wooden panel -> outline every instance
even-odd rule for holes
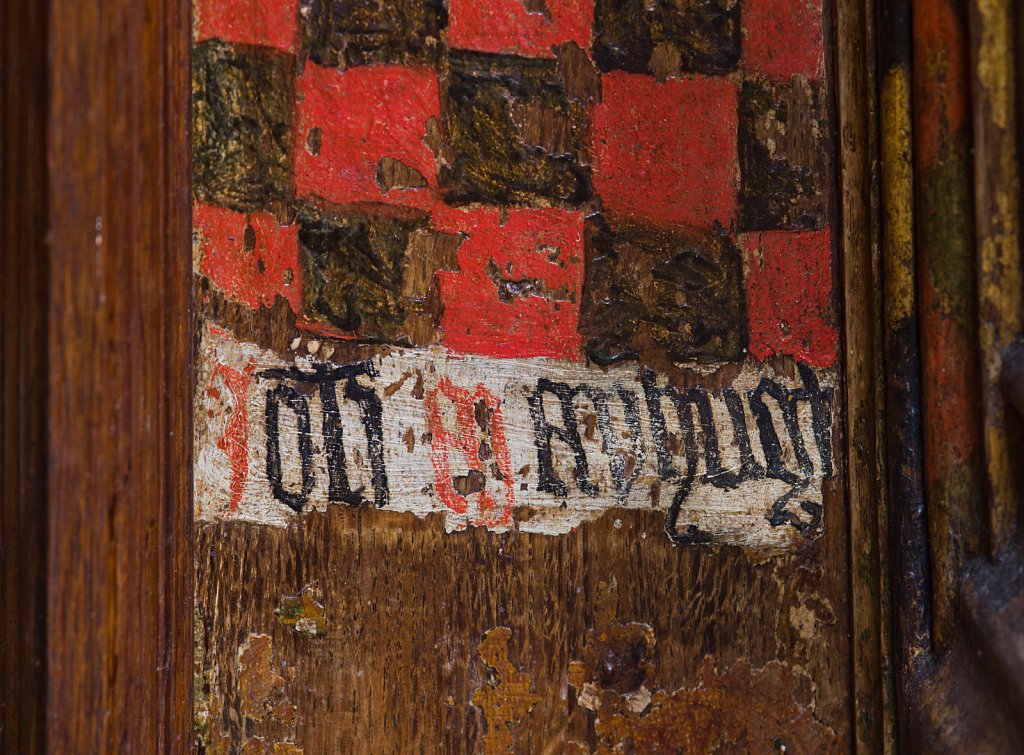
[[[727,0],[696,4],[587,1],[478,3],[198,0],[194,41],[195,297],[203,321],[196,403],[196,724],[201,748],[213,752],[578,752],[708,750],[818,752],[873,747],[881,738],[879,565],[876,481],[880,436],[872,426],[847,439],[842,414],[877,422],[872,332],[850,329],[869,360],[850,364],[854,392],[844,393],[837,290],[839,248],[856,251],[846,289],[859,306],[879,309],[871,234],[871,112],[859,109],[872,84],[854,65],[869,38],[866,17],[843,10],[841,96],[856,143],[844,145],[843,179],[853,193],[837,198],[831,11],[812,1]],[[857,454],[855,520],[868,550],[858,554],[858,613],[851,604],[846,451]],[[858,628],[856,732],[852,711],[852,619]],[[839,228],[840,201],[853,226]]]
[[[188,5],[179,1],[91,3],[56,2],[4,7],[4,326],[4,514],[3,545],[5,626],[4,745],[11,752],[151,752],[188,750],[190,740],[191,588],[190,368],[192,343],[189,310]]]
[[[778,737],[792,753],[848,748],[848,606],[842,570],[817,566],[830,558],[841,564],[845,551],[841,537],[828,535],[804,552],[763,560],[737,549],[673,548],[663,535],[663,514],[627,511],[583,525],[571,536],[492,534],[481,528],[447,536],[440,518],[333,507],[325,514],[307,515],[287,529],[228,523],[201,525],[197,542],[197,600],[202,618],[203,677],[197,693],[201,737],[213,751],[229,750],[256,736],[266,743],[296,742],[308,752],[467,752],[483,745],[482,736],[508,723],[517,752],[562,752],[574,741],[593,748],[603,738],[595,730],[595,714],[606,727],[614,715],[628,715],[629,700],[610,690],[649,690],[666,721],[649,715],[648,733],[674,744],[741,735],[751,725],[749,747],[767,752]],[[486,634],[498,627],[510,628],[509,659],[537,700],[530,711],[516,710],[515,680],[489,669],[481,648]],[[287,600],[310,586],[326,615],[326,630],[302,632],[285,623]],[[583,663],[583,680],[597,687],[596,700],[581,701],[583,689],[568,686],[573,662]],[[781,663],[779,678],[762,688],[750,673],[774,661]],[[724,699],[704,665],[706,656],[721,675],[734,674]],[[246,650],[263,641],[269,654],[261,665],[245,665]],[[480,690],[492,690],[508,707],[495,710],[479,703]],[[705,691],[692,699],[678,691],[700,687],[703,673]],[[617,637],[639,627],[644,641]],[[607,729],[605,744],[618,742],[616,728]],[[841,511],[836,498],[825,516]]]

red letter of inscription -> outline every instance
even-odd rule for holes
[[[229,367],[219,362],[214,369],[211,382],[221,375],[232,396],[235,406],[222,434],[217,443],[217,447],[227,455],[231,466],[231,472],[229,512],[234,512],[242,498],[248,470],[248,426],[246,404],[246,395],[251,382],[251,375]],[[219,392],[212,385],[206,390],[212,396],[219,397]]]
[[[461,514],[466,513],[471,498],[475,496],[478,515],[472,522],[477,526],[496,526],[506,524],[510,519],[515,500],[510,455],[504,431],[500,408],[500,400],[482,385],[478,385],[474,393],[455,385],[449,378],[443,378],[437,388],[426,395],[427,418],[432,437],[432,457],[438,496],[449,509]],[[470,470],[483,474],[485,479],[490,476],[498,477],[505,486],[504,505],[500,507],[486,488],[465,496],[457,492],[454,487],[449,456],[451,449],[456,449],[462,453]],[[489,422],[490,445],[496,469],[494,475],[488,475],[487,468],[480,456],[480,445],[476,430],[476,408],[481,402],[490,413]],[[439,395],[445,396],[455,406],[457,433],[446,431],[438,399]]]

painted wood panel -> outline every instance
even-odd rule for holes
[[[195,408],[197,555],[197,724],[203,749],[215,752],[596,752],[842,750],[851,742],[847,527],[843,473],[833,154],[826,13],[815,0],[716,0],[700,3],[595,0],[381,0],[196,0],[193,51],[195,296],[201,316]]]

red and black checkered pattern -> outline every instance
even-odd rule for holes
[[[301,328],[342,339],[416,346],[440,344],[462,353],[612,362],[637,358],[654,366],[788,355],[819,367],[833,364],[837,340],[832,303],[830,138],[824,71],[821,0],[712,0],[691,4],[654,0],[196,0],[194,60],[194,188],[198,269],[227,297],[255,309],[285,298]]]

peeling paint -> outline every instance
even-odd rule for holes
[[[292,743],[288,742],[279,742],[275,743],[271,746],[264,738],[256,736],[249,739],[242,745],[239,752],[243,755],[303,755],[303,749],[296,746]]]
[[[447,41],[452,48],[473,50],[491,53],[506,53],[542,57],[554,57],[552,49],[565,42],[574,42],[584,49],[590,48],[593,13],[593,0],[491,0],[487,3],[476,0],[450,0],[450,22]],[[535,10],[532,6],[540,6],[540,10]]]
[[[335,504],[364,505],[422,515],[444,511],[449,532],[472,526],[560,535],[613,507],[664,509],[667,534],[677,543],[726,542],[777,550],[820,535],[823,515],[822,482],[833,475],[830,428],[833,408],[830,374],[801,365],[791,377],[747,366],[724,388],[674,388],[651,371],[623,365],[602,369],[557,360],[461,358],[439,350],[392,350],[386,357],[341,365],[299,352],[291,362],[231,338],[222,331],[207,328],[201,349],[200,384],[227,368],[252,375],[244,400],[232,409],[247,411],[246,471],[240,497],[236,446],[221,442],[235,415],[204,392],[196,408],[196,515],[200,520],[222,517],[285,526],[296,513]]]
[[[195,736],[197,744],[208,752],[213,750],[211,733],[216,722],[217,695],[213,693],[216,672],[215,668],[208,668],[206,662],[205,628],[202,615],[197,604],[194,608],[193,625],[193,718],[195,725]]]
[[[573,752],[600,755],[607,753],[708,752],[738,748],[748,753],[839,753],[841,741],[837,733],[814,716],[813,686],[803,671],[774,660],[757,670],[741,659],[720,672],[711,656],[704,659],[698,684],[673,691],[650,690],[648,685],[655,676],[653,660],[656,640],[652,626],[635,622],[621,622],[616,619],[617,588],[615,582],[599,584],[598,610],[594,628],[587,633],[583,660],[570,663],[567,682],[576,690],[576,704],[596,714],[594,725],[599,745],[593,750],[572,742]]]
[[[1005,11],[1006,6],[1003,0],[977,0],[982,30],[982,42],[978,49],[977,75],[981,85],[987,90],[990,115],[995,125],[1001,129],[1007,129],[1009,105],[1012,101],[1009,95],[1011,80],[1009,73],[1012,69],[1007,64],[1011,59],[1009,46],[1012,35],[1007,20],[1011,14]]]
[[[808,700],[802,691],[809,682],[804,674],[776,661],[754,670],[747,661],[739,661],[720,673],[709,656],[702,667],[700,684],[692,688],[682,688],[670,693],[662,690],[653,693],[649,705],[639,712],[625,700],[606,702],[599,711],[595,726],[600,742],[594,753],[711,752],[721,749],[740,748],[747,753],[841,753],[841,744],[836,732],[815,719],[813,701]]]
[[[298,596],[282,596],[279,608],[275,610],[275,614],[280,622],[286,626],[291,626],[297,633],[312,637],[321,636],[327,633],[327,619],[325,610],[319,599],[319,592],[315,585],[305,585]]]
[[[295,719],[295,710],[285,692],[285,679],[276,670],[274,661],[272,640],[270,636],[261,634],[253,634],[239,647],[237,659],[238,683],[242,714],[256,721],[261,721],[269,716],[285,722]]]
[[[477,689],[472,698],[472,705],[482,709],[487,728],[482,738],[482,750],[489,755],[513,751],[516,740],[516,730],[540,699],[531,689],[531,676],[514,667],[509,658],[509,642],[513,633],[506,627],[496,627],[488,631],[478,646],[478,655],[487,668],[487,681]]]

